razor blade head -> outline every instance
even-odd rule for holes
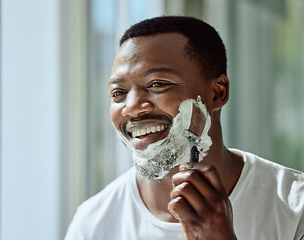
[[[187,138],[189,142],[193,144],[198,145],[200,144],[201,140],[199,137],[188,130],[184,130],[183,133],[183,135]]]

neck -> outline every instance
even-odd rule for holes
[[[170,194],[172,190],[171,176],[170,176],[172,171],[162,179],[157,181],[152,181],[148,182],[137,175],[137,183],[140,195],[144,203],[151,213],[158,218],[163,221],[168,222],[177,222],[175,218],[171,215],[167,209],[168,204],[171,200],[170,198]]]

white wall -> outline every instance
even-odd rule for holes
[[[60,175],[59,168],[60,151],[59,120],[60,105],[59,82],[59,0],[48,1],[34,0],[1,0],[1,6],[1,69],[1,195],[1,240],[36,240],[60,239],[59,188]]]

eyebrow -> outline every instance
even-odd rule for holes
[[[146,71],[142,74],[142,77],[145,77],[149,75],[150,74],[158,72],[172,73],[176,75],[179,75],[179,73],[173,69],[164,67],[160,67],[162,68],[153,68]],[[125,82],[125,79],[120,78],[116,77],[112,77],[114,78],[110,78],[108,85],[113,84],[124,82]]]
[[[153,68],[148,70],[141,75],[144,77],[145,77],[150,74],[157,72],[174,73],[172,74],[179,75],[178,72],[173,69],[164,67],[160,67],[162,68]]]
[[[108,84],[110,84],[108,85],[118,83],[125,82],[125,80],[120,78],[114,77],[112,79],[111,77]]]

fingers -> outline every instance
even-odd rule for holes
[[[186,200],[186,199],[180,196],[179,196],[175,198],[174,198],[170,201],[168,205],[168,209],[173,216],[178,220],[181,222],[187,222],[191,220],[196,214],[196,213]]]
[[[171,193],[171,201],[168,208],[170,212],[174,214],[177,219],[187,221],[192,213],[201,217],[208,216],[212,212],[217,212],[219,213],[225,210],[223,207],[223,202],[229,200],[224,186],[218,173],[214,167],[200,163],[189,163],[180,166],[181,171],[173,176],[172,181],[174,187]]]
[[[174,217],[181,222],[186,239],[236,239],[233,227],[233,216],[231,204],[229,200],[228,195],[220,176],[215,167],[201,163],[188,163],[180,166],[180,172],[174,175],[172,179],[173,189],[170,195],[172,199],[168,205],[168,209]]]
[[[178,198],[174,203],[178,202],[176,203],[180,205],[184,204],[188,204],[187,205],[186,207],[190,209],[191,207],[191,212],[199,212],[204,211],[207,204],[206,204],[204,199],[200,193],[189,183],[187,182],[183,182],[175,187],[171,193],[170,197],[174,200]],[[186,201],[181,203],[180,201]]]
[[[213,196],[208,195],[214,193],[218,194],[219,193],[223,195],[227,195],[227,193],[223,183],[215,167],[211,165],[208,165],[200,163],[187,163],[179,166],[180,172],[174,175],[172,181],[173,185],[175,186],[181,183],[186,181],[190,183],[204,196],[208,198]]]

